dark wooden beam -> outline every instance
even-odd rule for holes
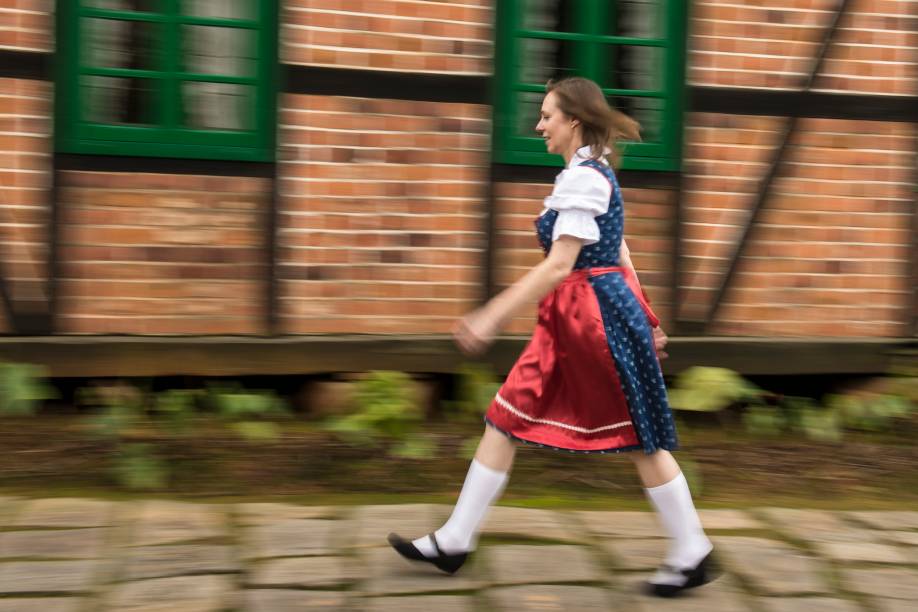
[[[805,118],[822,118],[879,121],[918,121],[918,96],[895,96],[790,90],[739,89],[723,87],[691,86],[689,90],[688,111],[737,115],[790,116]]]
[[[457,102],[491,104],[489,97],[490,76],[395,72],[387,71],[295,65],[283,65],[284,74],[281,82],[286,93],[346,96],[420,101]]]
[[[52,377],[110,377],[287,375],[391,369],[409,372],[450,373],[469,360],[459,353],[449,336],[324,336],[270,337],[190,337],[96,336],[0,337],[0,361],[27,362],[46,365]],[[886,372],[895,353],[914,347],[914,341],[887,339],[822,340],[773,338],[680,337],[672,339],[668,347],[670,358],[663,362],[664,372],[671,376],[695,365],[726,367],[744,374],[877,374]],[[527,337],[502,337],[482,360],[502,375],[509,370],[528,341]]]
[[[50,68],[53,55],[49,53],[25,51],[8,49],[0,49],[0,78],[5,78],[39,80],[50,80]]]

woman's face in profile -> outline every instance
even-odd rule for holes
[[[574,134],[574,129],[570,118],[557,107],[557,97],[554,92],[549,92],[543,100],[540,113],[540,119],[535,129],[545,141],[548,152],[562,155],[569,147]]]

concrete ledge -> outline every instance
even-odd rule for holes
[[[283,375],[392,369],[413,372],[449,372],[468,359],[459,353],[448,336],[376,336],[305,335],[281,337],[210,336],[206,337],[88,336],[0,337],[0,361],[45,364],[53,377],[115,377],[184,375],[201,376]],[[671,357],[664,362],[665,374],[675,374],[694,365],[722,366],[747,374],[865,374],[886,372],[896,355],[917,355],[918,342],[911,339],[740,338],[722,337],[673,337],[667,349]],[[491,363],[498,372],[506,372],[524,347],[529,338],[509,337],[500,339],[482,360]]]

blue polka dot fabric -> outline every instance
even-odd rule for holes
[[[678,442],[672,413],[668,403],[662,372],[653,347],[652,331],[646,315],[620,273],[611,272],[592,277],[589,281],[595,292],[603,319],[607,340],[638,437],[645,452],[652,453],[658,449],[673,450],[677,448]],[[623,201],[617,180],[612,170],[602,163],[590,160],[579,165],[593,167],[610,181],[612,188],[609,210],[596,218],[600,231],[600,241],[583,247],[575,264],[575,269],[615,266],[620,266],[619,253],[623,235],[624,222]],[[546,253],[551,249],[553,227],[558,215],[557,211],[549,210],[536,221],[539,242]]]

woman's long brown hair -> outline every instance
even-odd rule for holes
[[[581,77],[568,77],[558,80],[551,80],[546,85],[546,92],[554,92],[558,99],[558,108],[567,115],[580,121],[583,143],[591,147],[591,158],[597,160],[606,155],[605,150],[610,149],[609,161],[614,165],[617,160],[616,142],[621,139],[636,141],[640,141],[640,125],[637,121],[609,106],[599,86],[591,80]]]

